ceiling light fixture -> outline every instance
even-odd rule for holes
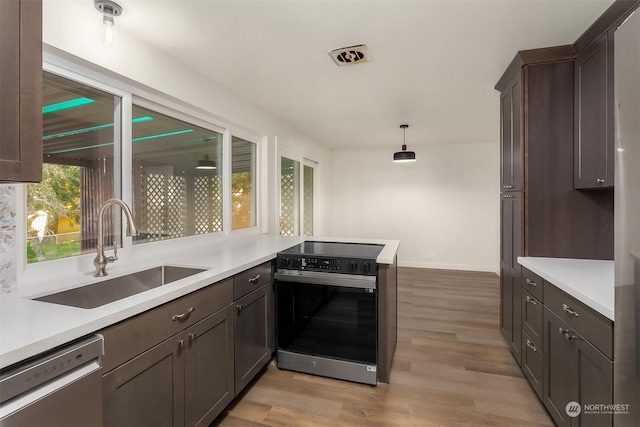
[[[402,151],[394,152],[394,162],[412,162],[416,160],[416,155],[414,151],[407,151],[406,140],[406,129],[410,126],[406,124],[399,125],[403,130],[403,140]]]
[[[216,166],[214,161],[209,159],[209,155],[205,153],[204,159],[198,160],[198,162],[196,168],[198,170],[213,170],[217,169],[217,166]]]
[[[115,22],[114,17],[122,15],[122,7],[113,1],[109,0],[95,0],[94,3],[96,9],[103,14],[104,34],[104,41],[105,45],[110,46],[117,44],[117,35],[115,29]]]

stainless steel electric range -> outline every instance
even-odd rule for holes
[[[276,279],[278,368],[375,385],[377,384],[377,307],[378,303],[376,259],[384,245],[326,242],[305,242],[278,253]]]

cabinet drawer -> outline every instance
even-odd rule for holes
[[[109,327],[99,332],[104,337],[105,353],[103,360],[103,370],[106,372],[110,370],[172,336],[232,302],[233,292],[233,283],[230,278],[224,281],[195,292]]]
[[[550,283],[545,281],[544,298],[544,305],[572,328],[595,346],[611,360],[613,360],[613,322],[607,318],[566,293]]]
[[[543,305],[539,300],[535,298],[525,290],[523,288],[522,295],[522,328],[528,335],[538,348],[542,348],[543,313]]]
[[[522,370],[540,399],[542,399],[543,375],[543,360],[542,345],[536,345],[527,332],[528,331],[523,330],[522,337]]]
[[[273,272],[272,267],[272,261],[269,261],[249,269],[234,276],[233,281],[233,295],[234,301],[257,289],[261,286],[272,281]]]
[[[541,277],[522,266],[521,278],[522,276],[522,288],[528,292],[534,297],[540,301],[544,300],[543,299],[543,285],[544,281]]]

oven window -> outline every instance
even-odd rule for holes
[[[305,354],[371,364],[376,364],[377,332],[377,320],[376,316],[377,294],[375,290],[288,282],[278,282],[277,288],[278,294],[278,345],[280,349]]]

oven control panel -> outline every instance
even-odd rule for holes
[[[366,259],[325,257],[317,256],[279,254],[277,257],[277,269],[297,270],[318,271],[333,273],[352,274],[374,276],[377,274],[377,266],[375,261]]]

